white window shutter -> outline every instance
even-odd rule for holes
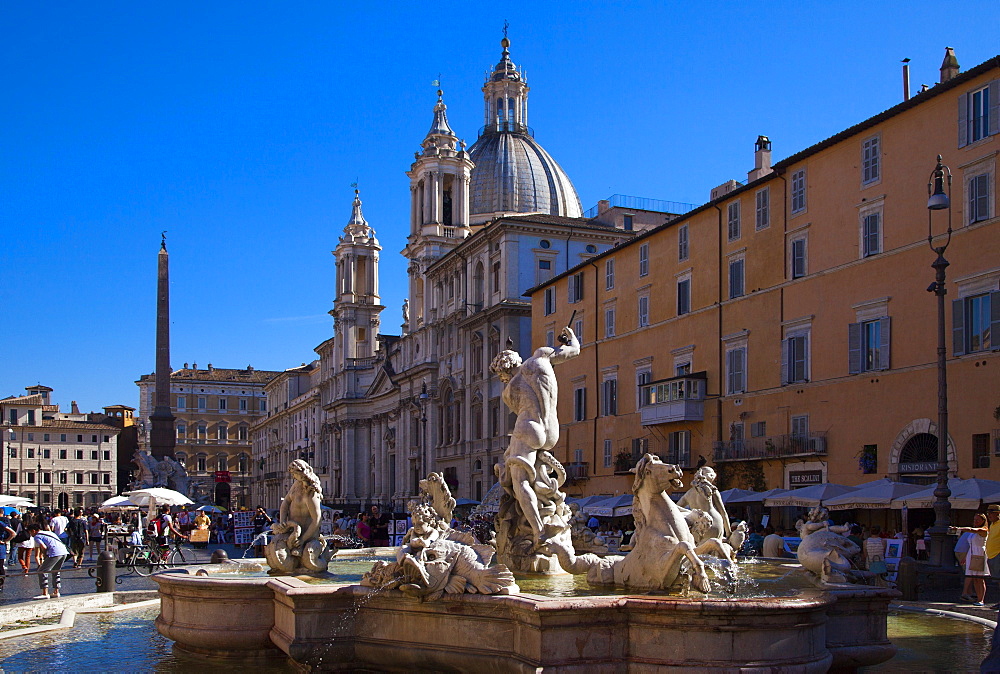
[[[958,147],[965,147],[968,143],[968,112],[969,98],[968,94],[961,94],[958,99]]]
[[[848,327],[849,373],[856,374],[862,371],[862,323],[851,323]]]
[[[988,94],[990,99],[989,112],[989,125],[988,132],[991,136],[1000,133],[1000,80],[993,80],[988,86]]]
[[[790,357],[789,353],[790,345],[790,340],[784,338],[781,342],[781,384],[784,385],[789,383],[789,361]]]
[[[953,355],[957,356],[965,354],[964,308],[964,300],[959,299],[952,302],[953,334]]]
[[[890,317],[884,317],[880,319],[880,337],[878,370],[886,370],[890,369],[890,347],[891,343],[890,334]]]

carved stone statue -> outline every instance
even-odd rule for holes
[[[287,469],[293,479],[292,485],[281,504],[278,521],[272,524],[273,538],[265,548],[265,555],[272,575],[313,574],[325,572],[329,561],[336,552],[336,548],[327,544],[320,535],[322,490],[320,481],[309,464],[301,459],[292,462]]]
[[[133,463],[138,467],[138,473],[133,484],[133,488],[143,488],[159,486],[157,483],[158,478],[157,473],[157,463],[156,459],[152,457],[148,450],[135,450],[133,457]]]
[[[446,594],[477,593],[482,594],[507,594],[519,591],[512,574],[503,563],[490,567],[494,552],[493,547],[475,543],[471,535],[451,530],[429,503],[416,503],[409,506],[413,524],[397,553],[396,562],[378,561],[362,579],[360,585],[377,588],[398,589],[408,596],[425,601],[437,600]]]
[[[426,478],[419,481],[419,488],[422,493],[422,500],[433,508],[437,515],[450,527],[453,511],[457,504],[451,494],[450,490],[441,473],[433,472]]]
[[[809,513],[806,521],[800,520],[795,525],[802,540],[796,552],[798,560],[807,571],[811,572],[821,585],[846,583],[851,570],[850,558],[860,552],[860,548],[845,535],[850,531],[851,525],[830,526],[828,509],[816,505]]]
[[[692,481],[689,489],[679,501],[678,505],[684,508],[701,510],[707,513],[712,519],[712,524],[707,532],[707,537],[727,540],[732,533],[728,515],[720,493],[714,482],[717,475],[712,467],[706,465],[698,468]]]
[[[580,510],[577,504],[573,503],[568,505],[572,514],[571,527],[571,537],[573,548],[578,552],[590,552],[600,554],[607,553],[609,549],[604,538],[592,531],[587,525],[588,519],[587,515]]]
[[[503,462],[497,468],[499,481],[505,491],[496,520],[498,553],[499,559],[515,570],[526,572],[559,572],[558,565],[542,550],[548,539],[568,529],[570,513],[560,488],[566,479],[565,470],[549,451],[559,439],[559,424],[557,416],[557,382],[552,365],[577,356],[581,346],[572,330],[566,326],[559,335],[560,347],[540,347],[523,364],[518,353],[508,348],[497,355],[490,367],[506,386],[501,397],[517,418]]]
[[[683,470],[678,466],[661,462],[657,456],[645,454],[635,468],[633,515],[636,524],[632,550],[626,557],[614,556],[601,557],[591,554],[575,555],[567,534],[552,537],[545,546],[556,554],[562,567],[574,574],[586,573],[590,584],[615,586],[641,590],[670,590],[690,586],[702,592],[709,592],[710,586],[704,565],[698,555],[709,554],[732,563],[728,545],[718,538],[710,538],[697,545],[683,511],[673,503],[667,492],[682,487]],[[705,515],[701,520],[706,524],[712,520]]]
[[[408,324],[410,319],[409,312],[409,302],[407,297],[403,302],[402,307],[402,316],[404,324]]]

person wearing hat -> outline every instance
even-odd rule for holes
[[[990,504],[987,508],[987,513],[988,533],[985,546],[985,553],[987,558],[987,562],[991,576],[995,578],[1000,577],[1000,505],[996,504]],[[1000,607],[1000,605],[995,605],[994,608]]]

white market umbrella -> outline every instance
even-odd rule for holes
[[[225,509],[215,505],[202,505],[194,510],[199,511],[207,512],[215,514],[226,512]]]
[[[924,490],[925,486],[891,481],[887,479],[861,486],[855,491],[824,501],[824,506],[831,510],[864,509],[888,509],[894,499],[907,497]]]
[[[28,507],[36,507],[28,498],[18,496],[6,495],[0,495],[0,506],[4,506],[19,507],[23,506]]]
[[[720,495],[724,504],[728,504],[739,498],[753,496],[758,494],[758,492],[737,488],[732,488],[720,492]]]
[[[965,479],[955,478],[949,478],[948,486],[952,493],[949,502],[953,508],[963,510],[976,510],[984,503],[1000,502],[1000,482],[976,478]],[[891,504],[892,509],[901,509],[904,505],[909,508],[932,508],[936,498],[933,493],[936,488],[934,484],[910,495],[895,499]]]
[[[123,510],[127,509],[138,508],[138,505],[125,496],[114,496],[104,501],[98,508],[100,512],[115,510]]]
[[[774,497],[785,494],[788,490],[777,488],[761,492],[753,492],[743,496],[731,497],[727,504],[763,503],[765,499]]]
[[[808,507],[814,507],[826,501],[856,490],[854,487],[829,483],[825,483],[792,490],[780,495],[764,499],[764,505],[768,507],[783,507],[787,506]]]
[[[180,506],[193,504],[194,502],[181,493],[171,489],[154,487],[145,489],[135,490],[126,494],[131,501],[137,505],[144,507],[149,506]]]
[[[589,515],[603,517],[610,517],[631,514],[632,510],[633,495],[628,494],[618,496],[614,496],[598,501],[592,502],[583,508],[583,512]]]

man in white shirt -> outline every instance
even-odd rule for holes
[[[65,546],[68,542],[68,534],[67,530],[68,524],[68,518],[64,516],[61,510],[56,510],[55,515],[50,522],[50,529],[60,540]]]
[[[780,558],[786,556],[784,547],[785,545],[784,539],[774,531],[772,527],[768,526],[765,530],[766,535],[763,541],[762,557]]]

